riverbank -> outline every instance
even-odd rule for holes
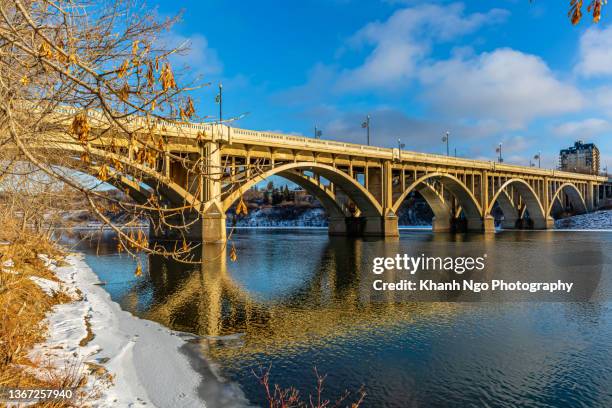
[[[80,300],[55,306],[46,319],[48,335],[46,341],[35,346],[31,353],[33,360],[47,360],[58,369],[79,363],[80,367],[91,374],[83,390],[95,406],[106,407],[128,406],[133,407],[168,407],[172,406],[191,407],[212,406],[235,407],[245,405],[238,387],[221,381],[204,361],[197,361],[190,349],[190,340],[195,340],[195,336],[172,331],[154,322],[140,319],[122,310],[119,305],[111,300],[109,295],[99,284],[99,280],[79,254],[70,254],[65,259],[67,266],[51,267],[56,276],[64,283],[63,290],[74,290],[81,294]]]
[[[555,229],[574,230],[612,230],[612,210],[601,210],[590,213],[580,215],[558,220],[555,223]]]

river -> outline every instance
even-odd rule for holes
[[[524,231],[497,233],[494,237],[477,234],[434,234],[429,231],[403,231],[397,240],[330,238],[325,230],[237,230],[233,237],[239,259],[232,263],[220,247],[208,247],[205,265],[195,267],[151,256],[142,258],[145,272],[141,278],[134,277],[135,260],[115,252],[116,244],[109,234],[81,244],[78,249],[86,253],[86,260],[115,301],[136,316],[157,321],[170,328],[201,335],[194,348],[215,365],[222,377],[238,383],[251,403],[263,405],[265,394],[253,372],[271,365],[271,382],[296,387],[305,395],[315,390],[314,367],[326,376],[324,393],[329,399],[365,387],[365,407],[429,407],[470,406],[513,407],[612,406],[612,232]],[[372,273],[373,257],[399,254],[436,256],[486,256],[486,269],[479,274],[465,274],[461,277],[484,280],[495,278],[528,281],[575,281],[573,294],[489,293],[438,292],[434,293],[377,292],[372,289],[374,279],[394,279],[404,276],[394,271],[378,276]],[[437,281],[449,281],[449,272],[428,272]]]

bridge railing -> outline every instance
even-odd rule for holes
[[[376,153],[391,154],[392,149],[374,146],[368,146],[350,143],[336,141],[316,139],[308,137],[282,134],[272,132],[256,131],[239,128],[230,128],[230,134],[232,139],[236,138],[246,138],[252,141],[267,141],[280,143],[287,142],[292,142],[301,144],[308,147],[319,147],[324,148],[328,147],[346,149],[350,149],[356,152],[371,152]]]
[[[421,162],[429,164],[459,167],[467,167],[484,170],[513,172],[544,176],[591,180],[596,179],[600,182],[609,182],[608,177],[587,175],[562,171],[553,169],[545,169],[474,159],[463,158],[404,150],[357,144],[351,143],[270,132],[249,130],[225,125],[220,128],[218,124],[206,123],[181,123],[155,119],[149,120],[143,117],[131,117],[128,123],[137,128],[147,128],[152,125],[155,130],[174,134],[181,137],[196,138],[201,131],[205,139],[222,137],[229,140],[240,139],[256,143],[281,145],[287,143],[291,149],[291,143],[299,143],[301,147],[328,150],[334,153],[345,153],[391,160],[397,160],[401,157],[401,162]],[[56,110],[60,113],[72,116],[81,111],[75,108],[63,107]],[[100,111],[90,110],[87,115],[101,121],[107,120]]]
[[[438,165],[443,165],[459,167],[467,167],[493,171],[503,171],[555,177],[562,177],[591,179],[591,176],[551,169],[546,169],[482,160],[465,158],[403,150],[400,152],[396,149],[362,145],[350,143],[317,139],[301,136],[288,135],[277,133],[256,131],[238,128],[231,128],[231,137],[236,136],[253,141],[266,141],[281,144],[285,142],[297,142],[308,148],[318,147],[323,148],[339,148],[341,153],[350,153],[362,155],[374,154],[378,158],[395,159],[401,157],[401,161],[410,162],[418,161]]]

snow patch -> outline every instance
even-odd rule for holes
[[[598,211],[581,215],[579,215],[555,221],[555,228],[558,229],[585,230],[612,230],[612,210],[607,210],[603,211]]]
[[[35,361],[41,361],[59,371],[78,365],[79,372],[91,371],[91,367],[97,367],[113,375],[99,378],[91,374],[84,391],[95,396],[95,401],[87,401],[97,407],[206,407],[240,407],[248,404],[236,384],[224,382],[213,374],[205,362],[195,363],[194,356],[188,356],[189,340],[195,340],[195,336],[172,331],[156,323],[137,318],[122,309],[99,284],[99,279],[87,265],[80,254],[67,256],[68,266],[54,267],[54,272],[63,284],[39,278],[34,281],[50,290],[64,288],[82,294],[80,300],[55,306],[44,323],[48,329],[48,339],[31,350],[30,357]],[[88,323],[93,336],[88,337]]]
[[[19,275],[20,274],[19,272],[12,269],[14,266],[14,261],[11,259],[5,260],[2,264],[3,267],[1,268],[0,269],[3,273],[15,275]]]
[[[314,208],[301,211],[298,209],[287,209],[280,207],[270,207],[255,210],[251,212],[246,217],[238,219],[237,227],[327,227],[328,223],[326,214],[324,209],[320,208]],[[229,217],[227,222],[231,224]]]
[[[60,282],[54,281],[36,276],[29,276],[30,279],[35,283],[49,296],[53,296],[57,293],[62,292]]]

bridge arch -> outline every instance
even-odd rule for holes
[[[452,216],[450,208],[438,192],[430,185],[426,183],[422,183],[415,187],[413,191],[417,191],[423,198],[425,200],[432,211],[436,220],[443,220],[448,219],[449,221]]]
[[[401,205],[410,192],[417,190],[421,194],[431,208],[436,218],[450,216],[450,209],[441,196],[427,182],[431,180],[438,180],[455,197],[462,209],[467,219],[480,219],[482,216],[482,210],[476,198],[463,182],[456,177],[449,174],[436,172],[427,174],[414,181],[396,200],[392,208],[394,213],[397,213]]]
[[[521,179],[510,179],[500,186],[497,192],[492,198],[486,211],[486,215],[491,215],[495,203],[497,201],[504,215],[504,217],[514,221],[521,218],[525,214],[519,213],[522,209],[517,208],[508,195],[508,188],[511,187],[517,190],[519,195],[525,204],[525,210],[529,213],[529,217],[534,221],[534,228],[545,228],[547,215],[536,193],[530,185],[525,181]],[[511,225],[505,225],[508,227]]]
[[[583,214],[588,212],[587,206],[584,198],[582,194],[574,184],[570,183],[564,183],[557,189],[550,202],[549,208],[547,210],[546,214],[552,216],[555,204],[558,200],[559,204],[562,204],[561,197],[562,199],[561,192],[566,194],[572,206],[579,214]]]
[[[192,194],[177,183],[165,177],[156,170],[131,160],[125,155],[109,152],[102,149],[94,148],[89,147],[86,152],[94,159],[100,158],[106,160],[110,159],[115,160],[127,168],[131,168],[135,172],[144,175],[142,182],[168,199],[175,207],[188,206],[192,206],[196,207],[200,205],[200,201]],[[146,192],[138,183],[123,176],[118,176],[120,180],[110,180],[105,181],[112,185],[126,187],[137,196],[137,201],[145,198]],[[81,145],[71,143],[69,144],[64,144],[57,148],[58,154],[65,155],[67,150],[76,154],[80,154],[85,151]],[[75,165],[76,170],[83,171],[92,176],[97,178],[97,172],[93,172],[97,164],[92,164],[83,166],[79,160],[71,160]]]
[[[306,177],[294,171],[287,171],[276,174],[298,185],[303,188],[311,195],[317,198],[317,199],[324,207],[329,217],[343,217],[347,215],[345,209],[336,200],[335,194],[329,190],[325,188],[309,177]]]
[[[329,216],[344,216],[344,211],[329,192],[300,174],[296,170],[306,170],[323,177],[338,186],[356,205],[363,216],[382,216],[382,208],[373,195],[356,180],[334,167],[318,163],[306,162],[295,162],[277,166],[260,174],[246,182],[223,198],[222,209],[226,211],[241,197],[242,193],[270,176],[277,175],[291,180],[316,196],[330,213]]]

